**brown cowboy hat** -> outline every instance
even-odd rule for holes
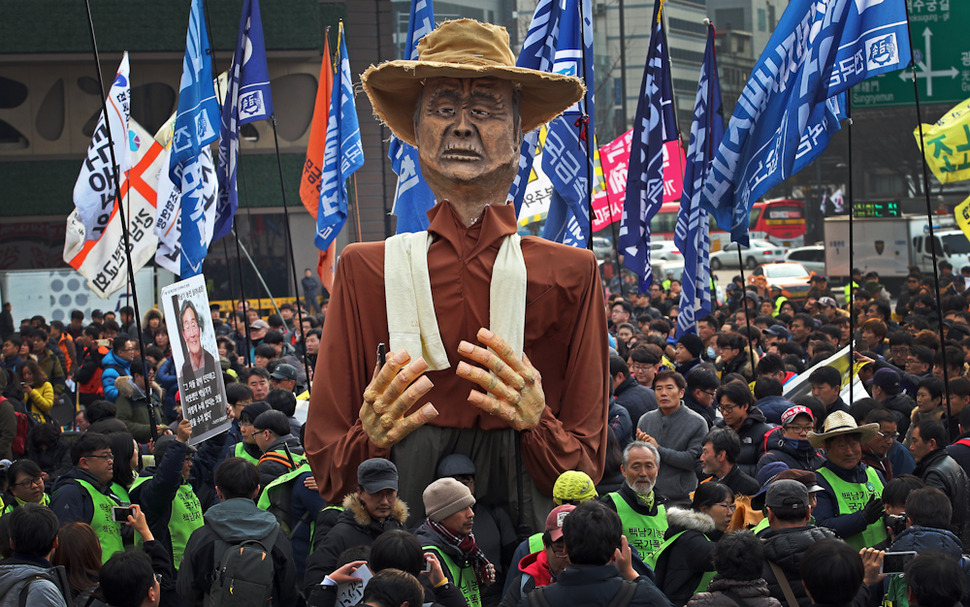
[[[822,448],[826,440],[832,438],[843,435],[854,434],[859,435],[860,441],[864,443],[872,439],[879,430],[879,423],[872,423],[859,426],[851,415],[843,411],[835,411],[825,418],[822,433],[809,432],[807,439],[814,448]]]
[[[418,60],[396,60],[369,67],[360,78],[377,116],[402,140],[415,146],[414,119],[415,109],[421,95],[425,78],[493,78],[512,81],[521,92],[520,113],[523,132],[528,132],[551,120],[582,98],[585,88],[579,79],[571,76],[516,67],[515,58],[509,46],[509,37],[505,28],[469,19],[445,21],[417,44]]]

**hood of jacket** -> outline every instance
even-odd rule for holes
[[[683,509],[675,507],[670,507],[666,511],[669,528],[667,535],[669,536],[682,530],[691,530],[700,532],[705,534],[713,532],[716,527],[712,517],[704,513],[689,509]]]
[[[368,527],[372,524],[381,524],[370,515],[365,506],[356,493],[352,493],[345,496],[342,505],[344,509],[342,516],[346,518],[352,518],[355,523],[364,528]],[[401,499],[396,499],[391,509],[389,519],[394,520],[404,525],[409,513],[407,505]]]
[[[12,596],[16,598],[17,594],[22,586],[24,581],[28,576],[39,573],[45,572],[46,568],[27,562],[14,559],[10,559],[0,564],[0,596],[7,597]]]
[[[548,564],[548,558],[545,550],[541,550],[535,553],[527,555],[520,560],[519,567],[520,571],[532,577],[536,587],[540,587],[547,586],[553,582],[552,573]]]
[[[915,401],[904,392],[900,392],[887,398],[886,400],[882,401],[881,405],[888,409],[902,413],[908,419],[911,414],[912,410],[915,406]]]
[[[61,487],[73,481],[82,480],[87,482],[98,489],[103,489],[105,484],[99,482],[97,478],[82,468],[73,467],[58,478],[53,488],[54,493]]]
[[[765,549],[765,555],[768,560],[777,564],[788,574],[796,574],[800,576],[799,567],[804,553],[813,543],[826,538],[835,537],[835,533],[826,527],[806,526],[802,527],[781,529],[768,529],[759,534]]]
[[[261,539],[267,537],[277,526],[277,519],[273,514],[257,508],[253,500],[245,498],[233,498],[224,502],[214,505],[207,510],[204,515],[205,522],[219,538],[229,543],[234,543],[253,538]]]
[[[299,454],[303,454],[304,450],[298,438],[290,434],[275,439],[267,448],[266,453],[277,451],[283,452],[284,443],[291,453]]]
[[[748,415],[741,425],[742,430],[755,424],[760,423],[766,423],[766,418],[763,412],[755,405],[751,405],[748,411]]]
[[[950,530],[919,526],[911,526],[901,532],[893,542],[888,550],[893,552],[908,551],[922,552],[928,550],[938,550],[955,557],[959,559],[963,551],[962,543]]]

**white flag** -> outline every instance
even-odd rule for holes
[[[131,167],[129,147],[126,143],[130,113],[130,90],[128,54],[125,52],[106,101],[107,113],[107,125],[104,111],[100,116],[74,188],[73,197],[78,219],[83,227],[83,238],[88,241],[100,239],[114,213],[118,191],[116,176],[118,180],[124,180],[124,175]],[[113,146],[114,160],[118,166],[113,165],[111,150]],[[107,137],[110,126],[111,140]]]
[[[135,273],[152,258],[158,242],[153,230],[157,197],[156,189],[163,162],[163,147],[135,121],[128,122],[129,131],[122,133],[119,140],[128,142],[127,148],[133,166],[122,175],[120,196],[128,226],[132,263]],[[127,260],[120,216],[117,205],[113,205],[110,216],[102,230],[92,239],[86,238],[88,231],[76,208],[68,218],[63,259],[86,278],[89,289],[102,298],[106,298],[126,285],[127,275]]]

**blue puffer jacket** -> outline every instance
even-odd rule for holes
[[[962,542],[950,530],[919,526],[911,526],[900,533],[893,542],[887,551],[892,552],[913,551],[919,553],[931,550],[941,551],[958,559],[959,560],[963,552]]]
[[[118,396],[118,390],[115,384],[115,379],[120,376],[125,375],[130,375],[130,361],[126,361],[118,357],[113,349],[101,359],[102,373],[101,380],[106,400],[115,402]]]

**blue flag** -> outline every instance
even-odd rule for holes
[[[791,0],[741,94],[704,186],[703,204],[714,216],[720,229],[731,232],[732,240],[747,246],[749,214],[752,204],[766,192],[806,166],[824,150],[844,114],[844,92],[853,85],[875,75],[905,68],[911,60],[904,0]]]
[[[422,231],[428,227],[429,223],[426,213],[435,203],[434,197],[421,172],[416,148],[392,135],[389,145],[388,157],[392,160],[392,169],[398,176],[393,213],[397,215],[396,233],[406,233]],[[417,43],[435,28],[433,0],[412,0],[404,59],[417,60]]]
[[[618,243],[626,267],[640,277],[639,292],[647,292],[652,280],[650,261],[650,221],[662,206],[663,192],[663,149],[665,143],[678,138],[673,104],[667,47],[661,16],[663,0],[656,0],[651,26],[651,39],[633,129],[625,198]]]
[[[326,137],[315,240],[316,247],[322,251],[326,250],[342,228],[346,220],[348,212],[346,180],[363,165],[364,159],[355,104],[351,73],[342,21],[339,27],[339,35],[336,78],[333,85]]]
[[[696,320],[710,314],[711,309],[709,220],[707,211],[702,208],[700,203],[702,187],[715,152],[724,134],[724,121],[721,94],[715,56],[715,34],[713,26],[708,25],[708,39],[699,79],[687,153],[681,204],[676,223],[674,242],[684,257],[684,270],[682,278],[682,288],[675,336],[679,338],[686,333],[696,333]]]
[[[214,210],[215,197],[207,194],[206,182],[211,178],[211,156],[205,148],[218,137],[215,128],[219,120],[219,105],[214,92],[211,53],[201,0],[192,0],[178,104],[173,136],[170,166],[170,177],[181,194],[181,279],[199,274],[212,236],[211,214]],[[207,163],[204,156],[209,156]]]
[[[212,241],[218,240],[230,233],[238,203],[236,178],[239,144],[239,125],[269,118],[273,112],[273,108],[262,27],[258,0],[245,0],[243,7],[236,47],[229,73],[229,86],[222,110],[222,117],[217,172],[219,191]]]
[[[544,231],[544,238],[584,248],[590,235],[589,205],[594,157],[594,101],[591,3],[577,0],[541,0],[535,10],[529,30],[516,64],[520,67],[575,76],[586,84],[586,96],[548,124],[543,153],[543,170],[554,186]],[[510,197],[515,202],[517,214],[522,203],[535,155],[538,134],[538,130],[526,135],[521,148],[519,171],[511,188]]]

